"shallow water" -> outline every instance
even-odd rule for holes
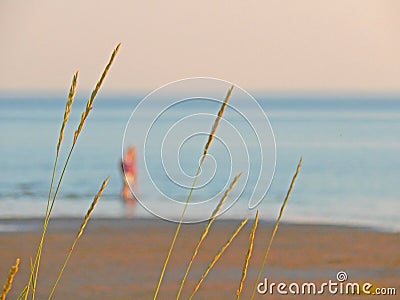
[[[257,97],[262,108],[269,118],[275,135],[277,155],[275,175],[267,195],[259,207],[261,217],[271,220],[276,217],[299,158],[303,156],[303,166],[283,219],[288,222],[342,224],[368,226],[391,231],[400,231],[400,194],[397,186],[400,173],[400,159],[398,155],[400,148],[400,99],[393,97],[290,97],[261,95]],[[57,138],[64,108],[64,100],[61,94],[55,97],[1,96],[0,101],[0,218],[26,218],[42,216],[45,208]],[[59,193],[53,216],[74,217],[83,216],[102,180],[110,174],[111,179],[102,199],[95,212],[96,216],[119,218],[124,216],[124,207],[119,197],[122,181],[119,167],[124,129],[133,109],[141,97],[98,97],[78,143]],[[236,139],[232,139],[228,149],[232,153],[232,173],[226,166],[230,164],[222,143],[215,142],[209,150],[218,164],[210,185],[204,190],[194,191],[193,201],[199,203],[221,192],[231,180],[235,170],[244,170],[249,176],[242,197],[222,216],[232,218],[240,218],[255,213],[248,210],[248,201],[257,178],[250,174],[262,164],[256,153],[256,143],[251,140],[245,142],[250,154],[251,169],[236,144]],[[180,210],[172,209],[165,196],[184,200],[188,192],[187,188],[171,188],[171,182],[155,160],[151,159],[147,166],[138,163],[140,197],[158,207],[169,218],[178,218]],[[187,176],[194,174],[206,137],[201,135],[182,149],[179,159],[180,166]],[[202,104],[181,106],[166,117],[158,120],[158,128],[171,128],[171,121],[203,110]],[[77,97],[65,137],[65,146],[71,143],[71,137],[85,103],[85,98]],[[199,205],[195,212],[199,218],[210,216],[210,208]],[[174,161],[178,153],[172,148],[165,148],[166,162]],[[165,195],[155,192],[146,177],[149,173]],[[204,112],[214,113],[218,112],[218,105],[204,104]],[[192,118],[184,127],[197,128],[204,123]],[[143,217],[152,216],[144,209],[137,206],[136,215]],[[153,158],[159,155],[160,149],[152,146],[147,154]],[[185,179],[178,168],[171,167],[172,176]],[[252,109],[245,112],[252,124],[263,121],[252,117]],[[209,132],[212,124],[208,119],[204,124],[204,132]],[[65,160],[67,147],[63,147],[60,159]],[[239,129],[240,125],[232,116],[232,123]],[[143,127],[136,130],[143,131],[149,129]],[[155,134],[154,141],[162,137]],[[207,175],[207,163],[203,175]],[[231,99],[233,104],[240,99]]]

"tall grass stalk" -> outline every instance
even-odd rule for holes
[[[11,268],[5,284],[3,287],[2,293],[0,297],[0,300],[5,300],[7,295],[11,289],[14,279],[15,275],[18,271],[19,264],[20,260],[21,259],[17,258],[15,263]]]
[[[22,290],[17,299],[18,300],[20,300],[24,298],[27,293],[28,285],[25,285],[24,289]],[[32,270],[34,268],[31,268],[31,272]]]
[[[189,296],[189,300],[191,300],[197,292],[201,285],[204,280],[210,271],[229,246],[242,229],[249,219],[247,217],[239,226],[231,236],[224,246],[219,250],[211,262],[208,266],[195,287],[190,297]]]
[[[258,217],[258,210],[257,210],[252,230],[249,237],[249,245],[248,250],[242,270],[242,275],[236,295],[236,300],[238,300],[239,299],[243,288],[243,284],[245,280],[249,263],[250,258],[252,254],[254,241],[256,231],[258,223],[259,218]]]
[[[87,224],[95,207],[103,192],[109,180],[108,176],[103,182],[100,188],[86,214],[80,228],[78,233],[75,238],[71,247],[65,259],[64,263],[59,272],[56,280],[52,287],[48,300],[52,297],[60,279],[63,273],[72,253],[79,239],[82,235]]]
[[[216,119],[210,132],[209,137],[206,144],[204,148],[203,155],[200,164],[202,164],[207,154],[209,148],[214,138],[214,136],[220,122],[220,120],[224,112],[231,95],[231,94],[234,87],[233,84],[228,91],[224,101],[219,111]]]
[[[270,250],[275,236],[277,232],[285,207],[294,186],[294,184],[299,173],[302,163],[302,158],[300,158],[300,160],[297,166],[295,173],[293,177],[289,188],[280,210],[279,215],[276,222],[270,239],[263,259],[261,266],[259,270],[255,284],[253,288],[252,294],[250,300],[254,298],[257,287],[257,285],[260,279],[261,275],[262,272],[265,266],[266,260],[268,256]]]
[[[229,195],[236,184],[242,173],[239,173],[234,179],[224,194],[217,206],[213,212],[211,217],[207,223],[197,244],[187,267],[183,278],[181,282],[180,286],[176,299],[178,300],[180,296],[186,279],[190,270],[192,264],[195,258],[202,243],[208,234],[210,228],[212,224],[216,218],[220,210],[224,204]]]
[[[212,128],[207,142],[204,148],[202,157],[195,175],[189,194],[187,198],[178,224],[173,238],[166,258],[154,293],[153,300],[157,298],[162,281],[172,252],[178,235],[180,231],[181,226],[183,222],[185,214],[193,192],[195,186],[199,175],[201,170],[202,165],[210,147],[222,116],[229,100],[234,86],[232,85],[228,91],[225,97],[223,104],[222,104]]]
[[[46,222],[49,211],[51,195],[55,176],[56,169],[58,161],[60,148],[63,140],[64,132],[66,125],[68,121],[73,102],[75,97],[78,75],[78,70],[73,77],[68,97],[66,103],[62,125],[60,129],[59,137],[56,149],[56,155],[53,167],[47,202],[45,216],[41,238],[39,243],[38,250],[36,254],[34,266],[36,266],[36,270],[32,265],[29,282],[32,282],[33,295],[35,294],[35,290],[38,273],[40,262],[42,247],[44,240],[45,233],[47,229],[47,222]],[[27,293],[30,285],[28,282]]]
[[[40,260],[45,236],[52,211],[59,189],[72,154],[78,138],[84,126],[86,120],[93,106],[93,102],[117,54],[120,47],[119,43],[114,50],[100,78],[91,94],[91,95],[87,102],[86,107],[81,116],[80,122],[74,134],[73,141],[69,151],[60,176],[56,188],[52,197],[51,198],[54,177],[58,158],[59,150],[63,139],[64,129],[68,119],[69,114],[72,104],[76,89],[77,73],[73,80],[66,106],[63,123],[61,127],[59,138],[57,145],[56,158],[53,168],[53,172],[49,194],[49,199],[52,199],[49,206],[49,200],[46,211],[41,239],[38,246],[32,272],[31,272],[27,286],[26,285],[25,300],[26,300],[29,294],[29,289],[32,284],[32,300],[35,298],[36,284],[38,279]]]

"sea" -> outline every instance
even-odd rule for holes
[[[300,158],[302,165],[282,218],[283,223],[322,224],[355,226],[400,233],[400,96],[393,95],[277,94],[257,92],[254,96],[257,103],[248,104],[233,95],[218,137],[219,127],[211,145],[190,203],[194,208],[185,221],[201,221],[207,219],[238,171],[244,172],[230,195],[232,199],[218,218],[241,219],[254,216],[256,209],[262,219],[272,222],[276,220]],[[59,189],[53,212],[53,218],[80,218],[84,216],[103,180],[110,175],[110,180],[94,212],[93,218],[126,218],[126,209],[120,197],[123,180],[121,169],[122,151],[132,144],[137,148],[137,196],[140,201],[135,209],[134,218],[161,218],[174,221],[179,220],[214,120],[220,106],[218,102],[196,99],[170,106],[164,111],[156,101],[141,110],[137,110],[145,94],[100,95],[96,100],[75,146]],[[42,93],[0,94],[0,221],[42,218],[45,212],[57,143],[65,105],[66,93]],[[72,143],[73,135],[85,106],[87,95],[78,93],[66,129],[55,176],[55,186]],[[235,119],[233,112],[236,103],[241,103],[240,117]],[[249,126],[241,133],[240,128],[245,122]],[[0,225],[1,232],[12,228]],[[146,144],[138,136],[146,137]]]

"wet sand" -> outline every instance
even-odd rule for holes
[[[95,219],[90,222],[85,233],[78,243],[57,289],[53,299],[151,299],[166,255],[177,224],[156,220],[117,220]],[[261,278],[267,277],[269,282],[279,282],[291,283],[314,282],[318,284],[331,280],[336,281],[337,272],[343,270],[348,274],[348,282],[370,282],[377,287],[396,287],[398,296],[382,296],[378,299],[397,299],[400,292],[400,235],[350,227],[315,225],[295,225],[281,224]],[[34,256],[40,234],[41,220],[27,220],[23,221],[0,221],[0,227],[11,232],[0,232],[0,280],[5,280],[10,266],[14,263],[16,256],[21,258],[20,270],[16,277],[9,299],[16,299],[28,277],[30,257]],[[235,299],[235,295],[241,275],[243,262],[248,246],[248,235],[251,229],[252,219],[246,226],[208,276],[194,299]],[[51,287],[80,225],[80,220],[65,219],[63,220],[52,220],[44,249],[38,286],[38,299],[47,299]],[[169,264],[158,299],[174,299],[186,265],[197,242],[204,224],[183,226]],[[184,289],[181,299],[187,299],[197,281],[218,249],[223,245],[240,222],[236,221],[217,221],[213,226],[193,266]],[[254,284],[266,245],[272,231],[272,224],[261,222],[257,231],[253,254],[241,299],[249,299],[249,294]],[[356,296],[334,295],[329,294],[308,296],[277,295],[276,290],[273,295],[257,295],[254,299],[319,299],[323,298],[342,299],[365,299],[365,295]]]

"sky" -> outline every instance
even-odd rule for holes
[[[0,92],[52,91],[67,90],[74,72],[80,70],[79,89],[88,90],[92,88],[117,43],[122,43],[120,52],[105,83],[104,90],[125,92],[149,91],[169,82],[188,77],[199,76],[215,77],[229,81],[249,90],[296,92],[323,92],[327,91],[348,92],[400,92],[400,1],[374,0],[348,0],[329,1],[313,0],[291,1],[242,1],[238,0],[224,1],[207,0],[203,1],[136,1],[122,0],[106,1],[94,0],[44,1],[0,0]]]

